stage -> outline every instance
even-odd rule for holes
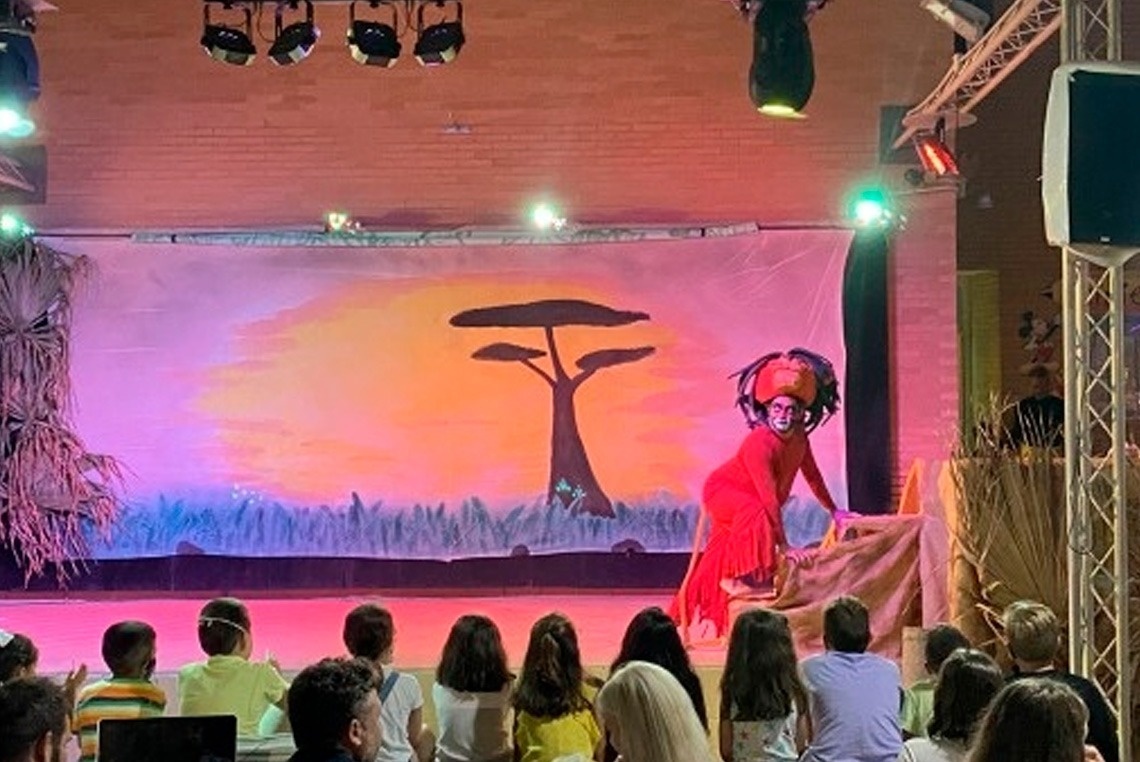
[[[345,596],[244,598],[252,614],[255,659],[271,652],[286,672],[294,672],[324,656],[344,654],[340,631],[345,613],[362,601],[375,601],[391,610],[396,624],[396,666],[414,671],[434,669],[451,624],[462,614],[477,613],[489,616],[499,625],[511,665],[521,666],[531,625],[541,615],[556,610],[567,614],[578,629],[583,663],[602,675],[618,651],[626,625],[636,612],[648,606],[668,607],[670,595],[660,590],[638,594],[623,591],[612,594],[567,594],[458,597]],[[94,676],[104,670],[100,649],[102,633],[109,624],[126,619],[146,620],[158,634],[158,673],[173,673],[183,664],[203,658],[196,638],[196,616],[207,597],[177,598],[102,596],[78,598],[11,598],[0,600],[0,629],[27,634],[40,649],[40,671],[48,674],[63,673],[80,663],[86,663]],[[691,652],[695,664],[720,667],[724,654],[723,649],[699,649]]]

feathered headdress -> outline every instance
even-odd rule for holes
[[[795,348],[785,352],[774,352],[763,356],[734,374],[737,379],[737,406],[742,410],[750,428],[766,422],[766,404],[776,397],[784,395],[798,399],[805,407],[805,430],[810,432],[830,418],[839,408],[838,383],[832,365],[826,358],[802,348]]]

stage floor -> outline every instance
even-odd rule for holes
[[[537,618],[554,610],[568,615],[578,630],[583,663],[596,671],[607,666],[617,654],[625,628],[636,612],[648,606],[668,607],[669,594],[657,593],[634,595],[624,591],[617,594],[518,595],[475,597],[324,596],[309,598],[245,598],[252,616],[255,659],[272,652],[286,672],[293,672],[325,656],[343,654],[341,631],[344,615],[359,602],[375,601],[392,611],[396,628],[396,666],[411,670],[433,670],[451,626],[457,617],[470,613],[486,614],[499,625],[511,664],[517,668],[522,663],[530,627]],[[100,654],[101,634],[110,623],[130,618],[149,622],[158,633],[158,673],[173,673],[183,664],[203,658],[196,639],[196,615],[206,598],[118,598],[110,599],[52,599],[0,598],[0,629],[29,635],[40,649],[40,672],[49,674],[66,672],[79,663],[86,663],[94,677],[105,670]],[[693,650],[694,664],[721,667],[724,657],[723,648]]]

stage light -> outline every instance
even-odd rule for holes
[[[851,205],[850,213],[855,225],[861,228],[885,228],[894,224],[896,217],[888,195],[880,188],[868,188],[857,193]]]
[[[558,209],[547,203],[540,203],[533,208],[531,214],[531,223],[541,231],[560,230],[564,228],[567,221],[565,217],[561,215]]]
[[[448,63],[455,59],[465,43],[465,37],[462,24],[463,18],[463,7],[460,0],[420,0],[417,12],[417,26],[418,36],[413,53],[422,66],[433,66]],[[444,10],[449,5],[454,5],[456,10],[455,19],[438,22],[425,27],[424,22],[424,10],[431,5]]]
[[[943,140],[932,133],[918,134],[914,140],[916,150],[920,161],[925,171],[939,177],[959,175],[959,169],[955,157]]]
[[[347,35],[347,44],[353,59],[364,65],[387,67],[394,66],[402,48],[398,31],[399,21],[396,7],[388,0],[370,0],[369,6],[376,9],[382,5],[389,8],[392,13],[392,23],[357,19],[355,11],[357,4],[355,0],[349,5],[350,23]]]
[[[210,57],[222,63],[241,66],[251,65],[256,57],[256,48],[252,41],[252,15],[249,7],[240,7],[234,2],[218,2],[226,10],[238,10],[244,18],[240,26],[231,26],[212,23],[210,13],[212,2],[204,2],[204,28],[200,43]]]
[[[750,95],[753,105],[763,114],[785,117],[798,117],[809,100],[814,86],[814,68],[812,50],[806,17],[809,11],[808,0],[764,0],[754,20],[753,35],[753,57],[749,75]]]
[[[308,0],[283,0],[277,3],[275,18],[275,39],[267,55],[277,64],[283,66],[293,65],[306,58],[311,52],[319,37],[320,33],[314,22],[312,3]],[[305,19],[285,26],[283,16],[287,8],[297,9],[302,3],[305,9]]]
[[[341,211],[331,211],[325,214],[324,223],[324,233],[356,233],[361,231],[362,227],[361,223],[350,216],[347,212]]]
[[[12,239],[26,238],[35,232],[24,220],[14,213],[8,212],[4,212],[0,214],[0,237],[11,240]]]
[[[40,91],[38,54],[32,37],[35,27],[33,9],[25,3],[6,2],[0,4],[0,138],[24,138],[34,134],[36,127],[28,112],[28,105],[39,97]]]
[[[24,107],[20,104],[13,103],[0,105],[0,137],[15,138],[19,139],[29,137],[35,133],[36,127],[35,123],[28,115]]]
[[[970,43],[975,43],[985,32],[991,20],[989,14],[966,0],[920,0],[920,5]]]

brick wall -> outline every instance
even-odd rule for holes
[[[40,116],[49,153],[49,202],[27,212],[40,228],[138,229],[195,226],[285,226],[315,224],[327,209],[346,209],[372,226],[513,225],[531,200],[543,193],[560,201],[576,221],[618,223],[757,220],[763,223],[822,223],[841,218],[843,197],[853,185],[875,176],[880,105],[915,102],[942,76],[951,50],[950,34],[911,0],[837,0],[812,22],[818,85],[804,122],[760,119],[749,105],[746,82],[752,35],[728,3],[718,0],[535,3],[531,0],[471,0],[466,7],[467,46],[452,66],[422,70],[407,52],[394,70],[375,70],[352,63],[344,47],[345,6],[317,6],[323,37],[310,59],[291,69],[275,68],[263,56],[250,68],[226,67],[207,58],[198,47],[202,6],[194,0],[77,0],[42,18],[37,39],[44,73]],[[924,198],[909,201],[911,227],[896,240],[895,322],[898,446],[902,469],[918,454],[934,455],[957,408],[954,333],[954,205],[952,199]],[[453,121],[469,129],[459,135],[446,129]]]
[[[900,478],[915,458],[930,460],[945,459],[950,450],[958,421],[958,370],[956,276],[955,251],[956,199],[952,190],[938,190],[901,198],[908,221],[906,230],[895,239],[892,249],[891,336],[894,359],[892,363],[896,438],[896,461]]]
[[[879,105],[912,101],[941,74],[950,39],[912,0],[838,0],[812,22],[818,85],[805,122],[780,122],[758,118],[747,99],[746,78],[752,33],[724,0],[537,3],[527,0],[471,0],[466,7],[467,46],[454,64],[429,71],[416,65],[405,38],[405,55],[392,70],[373,70],[351,62],[344,45],[346,6],[317,6],[323,36],[310,59],[291,69],[276,68],[261,55],[252,68],[229,67],[212,61],[200,50],[201,4],[193,0],[81,0],[43,17],[37,40],[44,70],[42,113],[50,156],[50,202],[34,214],[41,226],[152,227],[187,225],[282,225],[314,222],[329,207],[344,207],[360,217],[400,224],[496,224],[515,221],[530,200],[543,191],[559,198],[577,219],[596,221],[759,219],[772,222],[829,220],[839,217],[843,190],[874,168]],[[466,135],[444,132],[452,120],[471,127]]]

